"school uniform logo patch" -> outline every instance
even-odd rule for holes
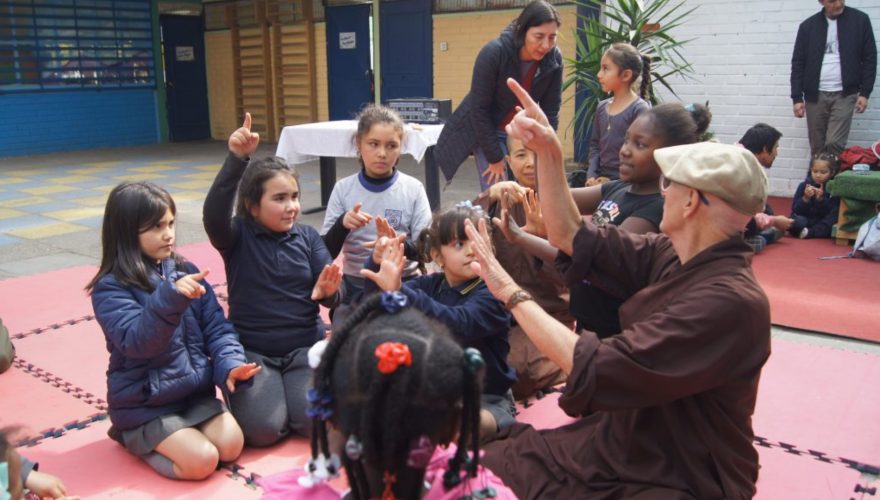
[[[610,200],[603,200],[593,214],[592,219],[593,223],[601,227],[614,222],[620,214],[620,212],[618,204]]]
[[[402,223],[402,218],[403,214],[402,210],[385,209],[385,213],[384,217],[386,218],[388,222],[395,230],[399,230]]]

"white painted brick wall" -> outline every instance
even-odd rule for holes
[[[678,39],[694,39],[682,49],[682,55],[695,66],[694,80],[675,79],[670,82],[683,103],[710,101],[713,120],[710,128],[720,142],[735,143],[749,127],[757,122],[766,122],[783,132],[778,159],[770,171],[771,193],[779,195],[791,195],[806,173],[809,153],[805,119],[798,119],[793,116],[790,95],[790,61],[798,25],[821,8],[817,0],[685,0],[685,8],[698,7],[685,24],[675,31]],[[877,79],[866,113],[854,116],[848,144],[867,146],[880,138],[880,78]],[[880,40],[880,0],[847,0],[846,5],[864,11],[871,18],[876,40]],[[663,88],[661,94],[665,100],[675,100]]]

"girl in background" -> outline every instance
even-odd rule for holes
[[[659,148],[698,142],[701,125],[697,122],[706,118],[698,106],[691,112],[678,103],[665,103],[657,106],[640,115],[629,127],[619,153],[619,165],[620,179],[588,187],[571,189],[571,194],[581,214],[591,214],[592,222],[599,226],[614,225],[638,234],[658,232],[663,213],[663,203],[659,183],[661,172],[653,156],[654,151]],[[593,331],[601,338],[612,336],[621,330],[618,311],[623,301],[613,290],[601,290],[585,282],[570,289],[570,310],[577,320],[577,328]],[[569,257],[560,253],[544,239],[521,230],[504,212],[501,219],[496,221],[509,240],[550,265],[557,259],[567,263]]]
[[[417,270],[417,255],[415,242],[421,231],[431,223],[431,211],[425,190],[421,182],[397,169],[404,137],[404,123],[396,112],[384,106],[369,105],[359,114],[357,132],[354,139],[362,168],[360,172],[336,182],[329,201],[321,233],[333,259],[342,251],[344,256],[343,282],[345,302],[350,303],[362,293],[363,281],[360,271],[371,254],[370,244],[378,238],[377,230],[406,234],[405,251],[409,261],[404,273],[405,278],[413,275]]]
[[[588,187],[619,178],[619,153],[628,128],[639,115],[651,107],[644,99],[650,83],[650,60],[640,54],[636,48],[628,43],[619,42],[612,45],[602,56],[597,77],[603,91],[614,95],[600,102],[597,107],[590,138],[589,157],[586,185]],[[639,92],[635,90],[638,84]]]
[[[200,480],[212,474],[220,461],[234,461],[243,449],[243,439],[240,427],[216,396],[216,385],[235,394],[240,383],[250,380],[261,369],[253,363],[247,363],[236,333],[224,314],[210,286],[203,280],[209,271],[200,271],[174,252],[176,206],[167,191],[151,183],[121,183],[109,193],[102,230],[102,258],[99,271],[85,289],[90,292],[96,319],[104,332],[110,357],[107,375],[109,417],[112,424],[109,435],[164,476],[175,479]]]
[[[813,238],[831,238],[831,227],[838,222],[839,198],[831,196],[826,187],[828,181],[832,179],[837,169],[837,158],[829,153],[820,153],[811,158],[810,169],[807,179],[800,183],[793,198],[791,217],[794,221],[789,228],[789,233],[802,239]]]

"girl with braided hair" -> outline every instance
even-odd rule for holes
[[[309,396],[314,427],[311,443],[312,455],[303,473],[286,473],[260,481],[268,498],[339,498],[340,494],[324,482],[344,466],[351,489],[349,498],[364,499],[516,498],[491,472],[479,466],[479,409],[484,361],[476,349],[460,347],[446,327],[407,305],[411,302],[400,291],[371,295],[337,325],[329,342],[321,342],[310,351],[310,363],[316,367],[314,386]],[[331,426],[342,434],[346,444],[341,459],[330,451],[327,432]]]
[[[447,326],[461,345],[479,350],[486,363],[486,375],[481,402],[480,433],[484,443],[495,438],[499,431],[515,424],[515,413],[511,387],[516,381],[515,371],[508,365],[510,316],[502,303],[496,300],[471,265],[476,259],[473,248],[464,231],[465,221],[469,220],[475,224],[485,216],[481,208],[465,201],[442,213],[435,214],[431,225],[420,233],[418,240],[419,259],[422,263],[433,262],[441,268],[442,272],[416,277],[401,284],[401,275],[404,263],[403,237],[380,237],[376,242],[372,259],[368,259],[362,274],[366,279],[365,293],[378,290],[402,292],[416,308]]]

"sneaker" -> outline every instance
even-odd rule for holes
[[[808,228],[803,228],[799,234],[798,236],[800,239],[804,239],[808,237],[809,233],[809,232]]]

